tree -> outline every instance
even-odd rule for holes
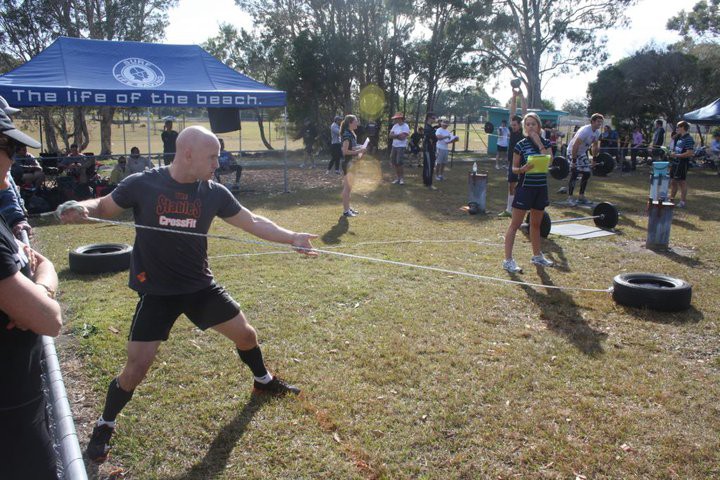
[[[580,100],[576,99],[574,100],[567,100],[562,104],[561,110],[569,113],[570,115],[575,116],[585,117],[589,115],[588,108],[588,104],[586,99]]]
[[[707,0],[700,0],[693,8],[691,12],[682,11],[676,16],[669,19],[666,26],[670,30],[676,30],[687,39],[691,38],[693,35],[715,38],[720,37],[720,0],[710,0],[709,4]]]
[[[720,85],[713,83],[712,67],[701,63],[696,56],[673,49],[661,52],[652,47],[642,50],[601,71],[596,81],[591,83],[588,89],[590,110],[614,115],[618,121],[627,120],[633,123],[644,125],[661,115],[674,124],[685,113],[701,106],[720,95]]]
[[[505,0],[493,2],[493,10],[484,27],[476,50],[485,56],[483,62],[486,67],[495,71],[507,69],[515,76],[521,78],[527,90],[529,108],[540,108],[542,104],[542,93],[543,83],[553,76],[568,73],[572,70],[587,71],[607,60],[607,53],[603,49],[606,39],[598,35],[598,31],[610,25],[619,26],[628,23],[622,12],[637,0]]]

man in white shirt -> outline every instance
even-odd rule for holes
[[[395,169],[396,175],[396,179],[391,183],[395,184],[404,185],[404,171],[403,167],[404,161],[404,153],[407,147],[407,140],[410,134],[410,127],[405,123],[404,114],[398,111],[392,118],[394,124],[390,132],[390,137],[392,140],[392,146],[390,159],[392,165]]]
[[[446,128],[450,125],[448,119],[442,118],[440,121],[440,127],[436,131],[437,142],[436,147],[436,179],[440,181],[444,180],[444,168],[448,161],[449,145],[458,139]]]
[[[495,163],[495,169],[501,169],[500,161],[501,153],[504,158],[507,154],[509,142],[509,131],[506,120],[502,120],[501,125],[498,129],[497,149]]]
[[[148,158],[140,156],[139,148],[135,146],[131,148],[131,152],[129,157],[127,160],[127,169],[128,175],[141,172],[147,169],[153,169],[153,164]]]
[[[594,159],[588,158],[588,150],[590,150],[593,156],[597,155],[599,151],[599,144],[604,118],[601,114],[596,113],[591,116],[591,120],[590,124],[583,126],[577,131],[568,144],[568,155],[571,166],[570,180],[568,186],[568,205],[574,205],[577,203],[585,204],[590,203],[586,199],[584,194],[591,174],[592,167],[594,167]],[[579,198],[577,202],[573,199],[573,192],[578,176],[581,176],[581,180],[579,194]]]

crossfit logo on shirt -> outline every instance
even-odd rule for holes
[[[197,221],[201,212],[202,203],[200,199],[191,202],[185,198],[177,200],[170,199],[163,195],[159,195],[156,210],[160,225],[194,229],[197,225]],[[175,218],[167,217],[166,214],[181,215],[191,218]]]

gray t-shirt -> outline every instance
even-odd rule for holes
[[[231,217],[241,211],[242,207],[235,197],[224,186],[213,181],[199,181],[187,184],[178,183],[170,176],[169,167],[160,167],[130,176],[124,179],[112,193],[112,198],[121,208],[133,208],[135,222],[139,225],[158,227],[182,232],[207,233],[215,216],[223,218]],[[213,284],[213,276],[208,264],[207,251],[207,237],[178,234],[137,228],[128,287],[141,293],[157,295],[174,295],[196,292]]]
[[[340,144],[341,142],[340,131],[340,125],[339,125],[335,122],[334,122],[330,125],[331,137],[331,143],[334,144]]]

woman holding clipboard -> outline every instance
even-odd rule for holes
[[[364,145],[358,146],[355,130],[357,129],[358,123],[357,117],[353,115],[346,115],[340,126],[341,148],[344,159],[341,165],[343,173],[343,188],[342,192],[343,212],[343,216],[348,217],[358,216],[358,212],[350,207],[350,194],[352,189],[353,177],[350,168],[353,157],[357,156],[359,157],[365,152],[368,142],[366,141]]]
[[[522,271],[513,258],[512,254],[516,233],[522,223],[527,211],[530,210],[530,223],[529,232],[533,252],[532,263],[541,266],[552,266],[553,262],[544,257],[540,249],[541,242],[540,227],[545,207],[549,204],[547,180],[548,165],[550,160],[551,145],[550,141],[540,136],[541,123],[537,113],[527,113],[523,119],[523,126],[525,137],[515,145],[512,163],[512,172],[518,175],[519,179],[513,203],[512,219],[505,236],[505,259],[502,267],[510,273],[518,273]]]

